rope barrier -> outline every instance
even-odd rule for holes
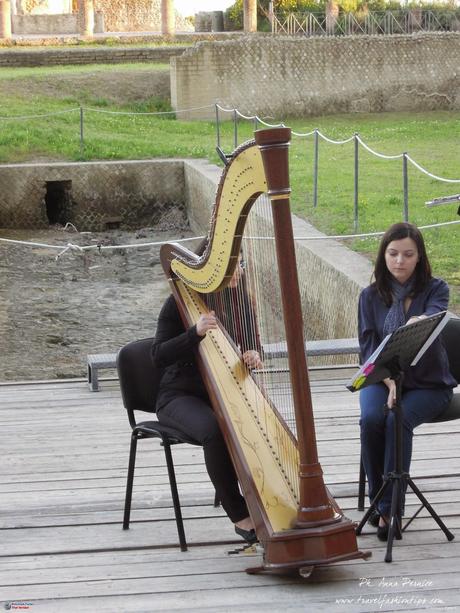
[[[172,111],[142,112],[118,111],[112,111],[90,107],[77,107],[45,114],[25,115],[0,116],[0,120],[12,120],[35,119],[60,115],[76,112],[88,111],[98,113],[123,116],[130,115],[154,116],[169,115],[173,115],[200,110],[208,108],[217,108],[223,112],[233,113],[246,120],[251,121],[255,120],[266,127],[285,127],[285,123],[270,124],[256,115],[248,116],[243,114],[235,108],[228,109],[217,104],[213,104]],[[392,155],[388,155],[382,154],[374,150],[365,143],[359,135],[355,135],[343,140],[335,140],[328,137],[318,130],[314,130],[309,132],[304,133],[292,131],[293,135],[305,138],[317,133],[323,140],[331,144],[341,145],[352,141],[356,138],[359,143],[370,153],[382,159],[392,160],[402,158],[404,154]],[[426,175],[436,180],[448,183],[460,183],[460,179],[450,179],[438,176],[428,171],[406,154],[406,158],[413,166]]]
[[[212,105],[207,105],[198,107],[194,107],[175,111],[174,110],[170,111],[144,112],[117,111],[110,111],[102,109],[98,109],[93,107],[82,107],[84,111],[89,111],[99,113],[109,114],[114,115],[148,115],[152,116],[178,114],[209,108],[213,108],[215,106],[211,104]]]
[[[316,129],[309,132],[304,133],[292,131],[292,134],[299,137],[308,137],[316,133],[325,141],[331,144],[340,145],[353,141],[355,139],[371,154],[382,159],[392,160],[401,159],[405,154],[403,153],[395,155],[387,155],[377,152],[364,142],[359,135],[355,135],[343,140],[335,140],[328,137]],[[285,123],[269,124],[256,115],[250,116],[244,115],[234,108],[228,109],[216,104],[215,107],[224,112],[237,114],[241,118],[251,121],[257,120],[258,122],[267,127],[284,127]],[[460,179],[449,179],[438,176],[431,173],[420,165],[408,155],[406,153],[406,159],[409,161],[420,171],[433,179],[449,183],[460,183]]]
[[[312,131],[305,133],[301,133],[293,131],[291,132],[296,136],[303,137],[307,137],[315,134],[316,130],[312,130]]]
[[[258,120],[256,121],[267,127],[285,127],[285,124],[283,123],[272,124],[267,122],[261,118],[257,115],[249,116],[244,115],[237,109],[227,109],[217,104],[216,103],[215,107],[224,112],[232,113],[237,115],[241,118],[250,121]]]
[[[155,246],[160,246],[171,242],[178,243],[188,242],[196,240],[202,240],[205,236],[200,236],[198,237],[192,237],[181,239],[171,239],[146,243],[142,243],[118,245],[104,245],[100,244],[80,246],[70,242],[65,245],[52,245],[44,243],[18,240],[0,237],[0,241],[9,244],[23,245],[29,247],[39,247],[59,251],[55,259],[58,260],[61,256],[69,251],[84,253],[84,252],[97,249],[100,252],[106,250],[113,250],[148,247]]]
[[[334,140],[329,138],[324,135],[318,130],[317,129],[318,136],[319,136],[328,143],[340,145],[345,144],[354,140],[355,136],[354,135],[348,138],[349,139],[339,140]]]
[[[351,239],[372,237],[376,237],[384,235],[386,231],[377,231],[379,232],[362,233],[358,234],[340,235],[314,236],[316,237],[295,237],[295,240],[325,240],[329,239],[338,240]],[[418,226],[418,230],[422,230],[453,225],[460,224],[460,220],[453,220],[455,221],[443,222],[433,224]]]
[[[423,173],[432,178],[443,182],[454,183],[460,183],[460,179],[449,179],[441,177],[438,176],[431,173],[425,169],[411,158],[408,154],[407,156],[407,160],[411,162],[415,167]]]
[[[237,110],[235,109],[236,112],[238,116],[242,118],[250,121],[256,119],[258,120],[259,118],[256,116],[258,115],[251,116],[247,116],[243,114]]]
[[[104,245],[100,244],[80,246],[70,242],[65,245],[52,245],[44,243],[17,240],[0,237],[0,241],[9,244],[23,245],[29,247],[38,247],[50,249],[59,250],[60,253],[56,256],[56,260],[69,251],[81,253],[91,250],[97,250],[100,252],[108,250],[135,249],[155,246],[159,246],[170,243],[181,243],[202,240],[205,236],[195,236],[182,239],[170,239],[145,243],[126,244],[118,245]],[[303,241],[330,240],[340,240],[362,238],[382,236],[386,231],[378,231],[376,232],[342,235],[304,236],[294,236],[294,240]],[[441,222],[440,223],[418,226],[419,230],[430,229],[460,224],[460,220]],[[258,237],[248,236],[247,239],[256,240],[274,240],[274,236],[260,236]]]
[[[80,107],[59,111],[56,111],[51,113],[41,114],[30,115],[18,116],[13,115],[9,116],[0,116],[0,120],[19,119],[19,120],[26,119],[33,119],[53,116],[56,115],[60,115],[77,111],[80,111]]]
[[[383,159],[393,160],[394,159],[398,159],[402,158],[404,154],[390,155],[380,154],[382,153],[377,152],[369,147],[358,135],[357,137],[356,137],[358,141],[367,151],[376,156]]]
[[[117,111],[112,111],[90,107],[78,107],[44,114],[26,115],[22,115],[0,116],[0,120],[5,120],[16,119],[20,120],[25,119],[31,119],[47,117],[80,111],[88,111],[116,115],[162,115],[177,114],[209,108],[214,108],[214,104],[204,105],[206,106],[195,107],[173,111],[143,112]]]
[[[379,231],[377,232],[373,232],[356,234],[340,235],[305,236],[294,236],[295,241],[306,241],[329,240],[339,240],[374,237],[384,236],[385,231]],[[460,224],[460,220],[456,221],[442,222],[435,224],[426,225],[422,226],[418,226],[418,230],[422,230],[434,228],[451,225]],[[254,237],[245,237],[252,240],[274,240],[274,236],[264,236]]]

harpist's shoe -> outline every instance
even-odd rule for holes
[[[380,518],[380,514],[377,510],[373,510],[371,514],[368,519],[368,523],[372,526],[374,527],[378,527]]]
[[[380,541],[384,541],[384,542],[388,540],[389,527],[387,523],[386,525],[377,527],[377,536]]]
[[[256,543],[258,540],[254,529],[249,530],[245,530],[235,525],[234,527],[235,529],[236,534],[237,534],[243,538],[247,543],[252,544]]]

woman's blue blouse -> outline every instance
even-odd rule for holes
[[[384,338],[383,327],[386,316],[389,310],[378,293],[374,283],[363,290],[360,294],[358,312],[358,332],[361,355],[361,361],[365,362],[375,350]],[[410,367],[404,376],[404,387],[408,389],[446,387],[451,388],[456,387],[457,383],[450,372],[446,352],[439,336],[422,357],[416,366]],[[448,309],[449,291],[448,285],[441,279],[433,277],[423,291],[414,297],[406,314],[406,323],[412,316],[423,315],[431,315]]]

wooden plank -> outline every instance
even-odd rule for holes
[[[0,600],[31,599],[34,611],[132,611],[147,610],[227,611],[231,609],[279,611],[285,609],[325,611],[436,610],[435,597],[443,601],[436,605],[444,610],[460,608],[459,577],[455,570],[460,567],[460,541],[449,542],[425,511],[394,546],[392,565],[383,562],[385,545],[376,539],[375,530],[367,527],[359,540],[361,547],[374,553],[370,562],[357,561],[316,569],[309,580],[271,576],[251,577],[243,573],[247,565],[259,563],[259,556],[231,557],[228,552],[238,541],[223,511],[212,506],[214,492],[205,471],[201,449],[183,445],[174,449],[187,537],[192,546],[187,553],[179,550],[162,449],[149,441],[140,445],[134,494],[131,530],[121,529],[129,438],[129,428],[116,383],[107,383],[98,395],[90,393],[84,381],[0,386],[0,421],[6,434],[1,441],[0,491],[2,511],[0,565]],[[357,521],[363,515],[355,510],[359,461],[358,397],[344,390],[343,382],[336,372],[317,371],[312,385],[320,456],[327,483],[350,518]],[[422,475],[416,482],[452,530],[460,533],[460,470],[459,423],[423,425],[417,432],[414,445],[413,475]],[[408,494],[406,508],[408,513],[417,506],[414,496]],[[363,577],[370,585],[359,585]],[[414,588],[410,581],[424,584]]]
[[[88,554],[82,559],[82,555],[49,556],[49,565],[39,564],[45,556],[35,557],[33,566],[30,557],[14,563],[14,567],[2,569],[0,587],[38,584],[43,583],[61,583],[68,582],[78,573],[79,581],[95,581],[107,579],[126,579],[130,577],[142,578],[205,575],[238,571],[249,565],[259,563],[259,554],[230,554],[230,547],[212,547],[192,548],[184,555],[173,554],[169,551],[139,551],[134,558],[131,552],[120,551],[115,554],[104,552]],[[371,561],[324,566],[316,570],[312,579],[315,584],[333,582],[339,583],[355,579],[357,570],[364,572],[367,578],[376,579],[381,578],[381,558],[383,554],[383,546],[373,549],[374,557]],[[443,575],[458,568],[460,548],[453,546],[437,552],[443,556],[434,568],[430,559],[418,560],[418,575],[430,575],[440,581]],[[414,560],[420,555],[420,550],[415,547],[407,547],[397,550],[398,555],[385,574],[386,581],[394,583],[396,578],[411,577]],[[431,546],[430,553],[436,552],[435,546]],[[202,550],[206,550],[206,556],[201,555]]]
[[[320,613],[368,613],[372,611],[419,611],[424,608],[434,612],[454,610],[458,603],[456,590],[443,590],[442,595],[438,597],[435,592],[427,593],[420,599],[414,594],[409,601],[410,595],[405,599],[396,597],[378,600],[375,596],[362,595],[360,600],[349,597],[350,603],[339,602],[333,596],[324,598],[311,594],[312,590],[296,585],[266,586],[251,590],[251,600],[248,604],[248,589],[207,590],[194,595],[187,594],[186,599],[182,591],[175,595],[156,595],[149,593],[130,596],[111,596],[87,598],[34,601],[33,610],[49,613],[62,613],[62,611],[77,611],[81,613],[112,613],[117,610],[126,613],[187,610],[192,612],[207,610],[217,613],[227,613],[235,608],[246,613],[264,611],[278,613],[285,610],[305,611],[306,602],[312,611]],[[442,600],[441,608],[435,608],[434,603]],[[418,608],[408,608],[410,604]]]
[[[315,571],[316,581],[306,582],[294,577],[277,577],[266,575],[247,576],[241,569],[234,571],[193,575],[193,591],[183,575],[132,577],[127,579],[87,581],[19,586],[10,586],[0,589],[0,598],[8,600],[17,599],[16,594],[21,594],[20,599],[24,600],[80,598],[121,595],[160,594],[162,608],[167,603],[178,603],[178,595],[180,604],[188,610],[216,606],[221,608],[223,599],[228,603],[229,591],[241,593],[237,601],[231,600],[232,606],[244,607],[243,595],[248,603],[247,590],[251,590],[257,603],[258,610],[272,610],[275,603],[284,609],[295,603],[299,604],[307,598],[310,609],[317,611],[319,606],[329,604],[363,604],[385,602],[393,604],[411,599],[414,604],[433,603],[444,606],[448,597],[451,603],[458,603],[451,591],[460,587],[460,576],[456,571],[446,572],[441,576],[434,576],[429,570],[420,576],[415,589],[404,584],[405,576],[395,577],[393,581],[387,578],[368,579],[368,584],[362,585],[358,595],[356,592],[358,581],[341,581],[334,583],[328,573],[327,582],[318,581],[318,577],[330,569],[319,568]],[[361,608],[366,611],[379,609]]]

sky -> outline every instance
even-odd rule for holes
[[[184,16],[193,15],[198,12],[202,11],[225,10],[234,3],[234,0],[174,0],[174,8]]]

